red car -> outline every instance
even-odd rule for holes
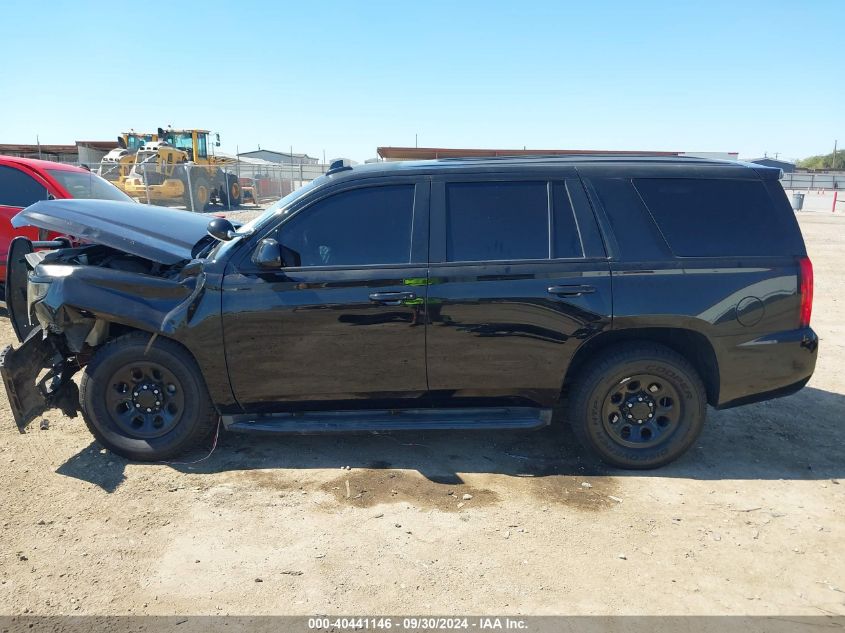
[[[0,303],[5,303],[5,293],[2,287],[5,283],[7,255],[12,238],[23,235],[35,240],[39,238],[37,229],[30,227],[15,230],[9,222],[21,209],[41,200],[72,198],[90,198],[132,202],[130,198],[112,184],[87,170],[70,165],[34,159],[0,156]]]

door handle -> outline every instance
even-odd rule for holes
[[[401,305],[403,301],[416,299],[416,295],[414,292],[400,291],[393,292],[377,292],[369,295],[369,299],[373,302],[384,305],[393,306],[397,306]]]
[[[593,294],[596,290],[595,286],[585,285],[556,285],[548,287],[547,292],[550,294],[560,296],[580,296],[584,294]]]

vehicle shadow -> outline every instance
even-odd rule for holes
[[[789,397],[724,411],[710,410],[703,436],[683,458],[659,470],[629,471],[603,466],[579,445],[560,410],[551,426],[534,432],[473,432],[465,431],[399,432],[390,434],[258,436],[221,432],[216,450],[204,460],[210,446],[163,465],[184,473],[204,474],[261,469],[336,469],[343,468],[416,470],[431,482],[454,485],[464,483],[460,473],[485,473],[519,477],[629,475],[707,480],[714,479],[836,479],[845,476],[845,455],[841,438],[845,395],[808,387]],[[99,451],[99,446],[94,443],[58,467],[56,473],[90,482],[112,492],[124,481],[127,460]]]

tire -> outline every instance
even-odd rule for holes
[[[613,466],[629,469],[648,469],[666,465],[684,454],[700,436],[706,416],[706,394],[704,384],[693,366],[681,355],[663,345],[643,342],[623,344],[599,354],[595,359],[582,369],[573,386],[569,400],[570,424],[585,446],[593,451],[603,461]]]
[[[177,456],[207,437],[213,430],[218,417],[209,396],[199,368],[188,352],[174,341],[157,337],[147,351],[151,335],[144,333],[131,333],[112,340],[99,349],[82,373],[79,401],[84,420],[90,431],[101,444],[110,450],[129,459],[141,461],[160,461]]]
[[[212,191],[209,181],[203,170],[194,168],[190,175],[190,179],[185,181],[185,190],[184,199],[187,209],[199,212],[206,211],[210,204]],[[192,205],[191,198],[193,198],[193,208]],[[190,180],[190,187],[187,186]]]
[[[228,174],[224,173],[219,196],[221,205],[225,208],[229,208],[234,209],[240,207],[243,201],[243,192],[236,174]]]

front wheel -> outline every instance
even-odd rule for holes
[[[691,447],[701,433],[706,414],[706,396],[703,382],[693,367],[683,356],[662,345],[646,343],[622,344],[601,354],[582,370],[573,387],[570,402],[570,424],[586,446],[594,451],[606,463],[622,468],[643,469],[659,467],[677,459]]]
[[[171,458],[185,451],[210,434],[217,417],[198,367],[192,357],[174,341],[158,338],[149,346],[149,334],[133,333],[114,339],[99,349],[85,369],[81,379],[80,405],[86,425],[100,443],[114,452],[130,459],[145,461],[156,461]]]

